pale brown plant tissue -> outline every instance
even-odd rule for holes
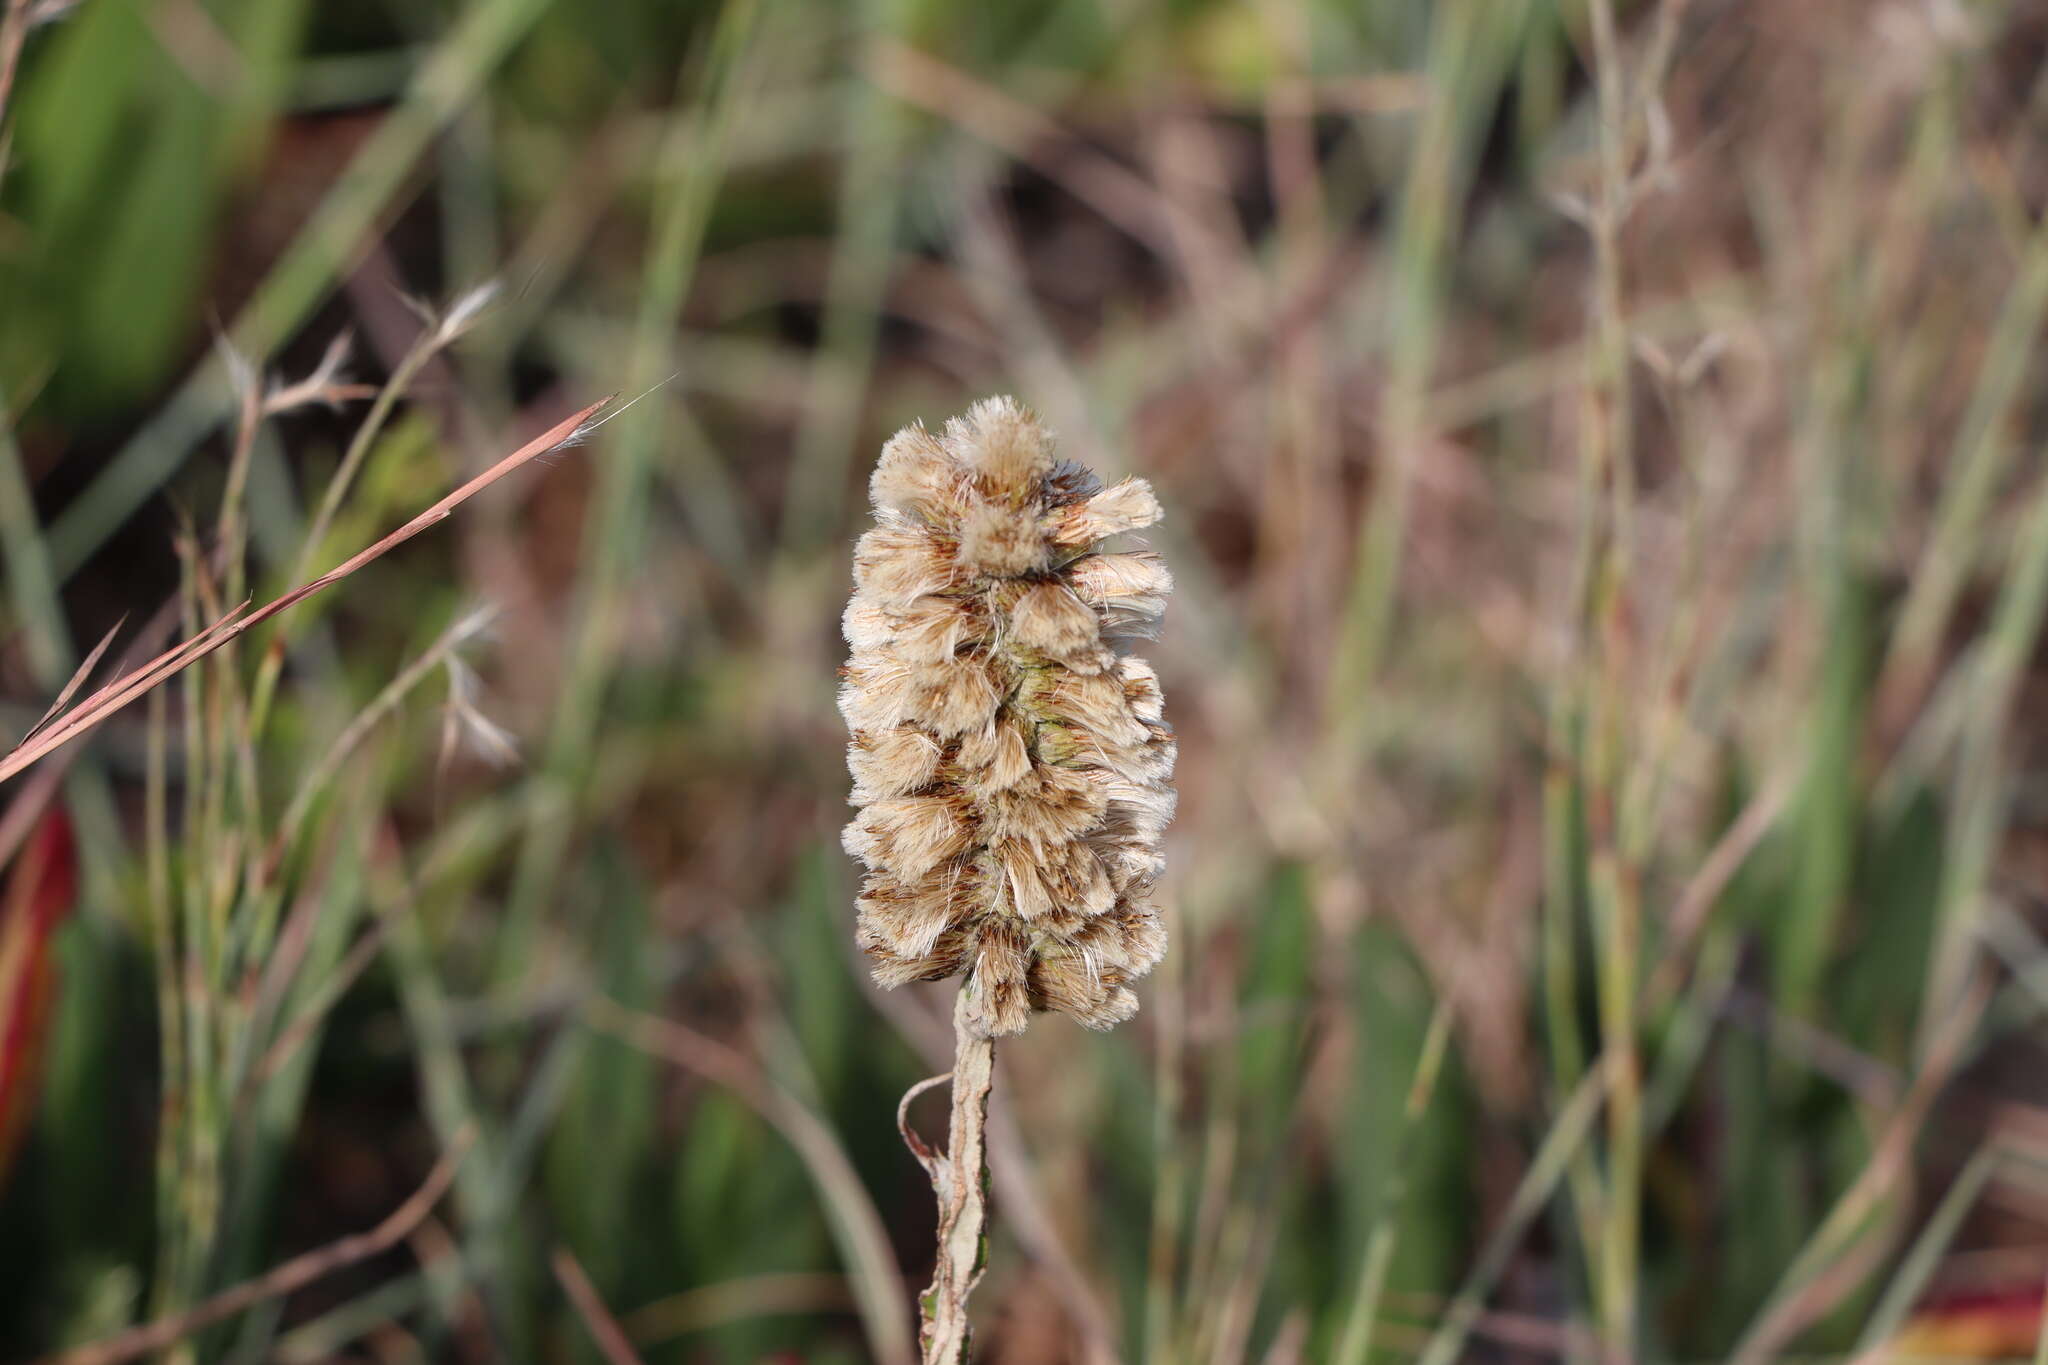
[[[1162,868],[1158,842],[1173,812],[1175,743],[1152,667],[1119,646],[1155,632],[1172,579],[1155,553],[1102,550],[1102,541],[1156,523],[1161,509],[1145,481],[1129,478],[1105,489],[1085,467],[1055,459],[1053,437],[1012,398],[989,398],[935,435],[915,424],[886,443],[870,486],[877,524],[859,540],[844,631],[851,648],[838,702],[852,734],[848,757],[858,815],[844,832],[845,848],[869,868],[859,902],[858,941],[885,987],[967,973],[969,1021],[986,1036],[1021,1032],[1033,1010],[1060,1010],[1097,1029],[1130,1018],[1138,1004],[1128,985],[1162,957],[1166,937],[1150,897]]]

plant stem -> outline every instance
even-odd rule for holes
[[[1370,1359],[1378,1315],[1412,1177],[1410,1165],[1419,1129],[1434,1093],[1449,1039],[1452,1014],[1448,995],[1435,1005],[1395,1137],[1394,1155],[1370,1232],[1356,1290],[1335,1359],[1341,1365],[1363,1365]]]
[[[938,1201],[938,1252],[932,1283],[920,1302],[922,1352],[925,1365],[965,1365],[971,1335],[967,1301],[985,1266],[988,1179],[984,1130],[993,1078],[993,1040],[980,1035],[967,1016],[973,987],[970,982],[957,996],[954,1019],[956,1050],[947,1151],[942,1155],[928,1153],[913,1140],[912,1146],[932,1178]]]

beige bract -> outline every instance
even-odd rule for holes
[[[1063,1010],[1093,1028],[1109,1028],[1137,1009],[1129,984],[1160,960],[1166,939],[1149,897],[1162,866],[1157,846],[1175,805],[1170,781],[1176,750],[1153,669],[1117,648],[1124,639],[1153,634],[1172,582],[1159,557],[1146,551],[1102,552],[1101,541],[1157,522],[1161,511],[1146,482],[1130,478],[1105,489],[1085,467],[1055,460],[1051,435],[1011,398],[984,399],[937,436],[914,424],[887,442],[870,485],[877,523],[856,546],[854,592],[843,621],[851,652],[839,703],[853,736],[848,757],[858,815],[844,832],[845,848],[869,868],[859,903],[859,942],[886,987],[966,973],[971,1023],[986,1036],[1021,1032],[1032,1010]]]

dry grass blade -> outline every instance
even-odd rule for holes
[[[125,622],[125,614],[101,639],[81,663],[47,710],[23,736],[20,742],[24,743],[43,730],[70,702],[84,682],[89,677]]]
[[[641,1365],[640,1359],[617,1320],[611,1313],[580,1263],[566,1247],[557,1247],[551,1259],[554,1274],[584,1322],[594,1340],[610,1365]]]
[[[45,766],[28,782],[18,788],[0,814],[0,865],[6,864],[34,826],[41,813],[60,790],[71,757],[67,755],[64,760]],[[178,601],[175,597],[163,604],[124,653],[116,668],[124,672],[131,667],[148,651],[157,648],[170,633],[177,619]]]
[[[224,1320],[256,1304],[290,1294],[338,1270],[376,1256],[405,1240],[425,1219],[449,1188],[474,1136],[466,1130],[458,1135],[419,1189],[376,1227],[290,1259],[263,1275],[220,1293],[185,1312],[134,1327],[103,1340],[46,1356],[35,1365],[114,1365],[170,1347],[201,1328]]]
[[[91,731],[111,716],[206,655],[255,626],[344,579],[450,515],[457,506],[530,461],[572,442],[584,430],[586,421],[612,400],[609,396],[563,420],[388,535],[325,574],[252,611],[245,602],[188,641],[164,653],[132,675],[100,689],[0,761],[0,782],[12,777],[51,752]]]

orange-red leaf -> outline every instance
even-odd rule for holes
[[[1919,1308],[1887,1348],[1886,1360],[1945,1358],[1955,1360],[2002,1360],[2032,1356],[2043,1327],[2043,1300],[2038,1285],[2029,1284],[2006,1289],[1944,1296]]]
[[[0,894],[0,1176],[4,1176],[31,1112],[42,1039],[56,982],[50,947],[56,931],[75,902],[78,872],[71,822],[59,807],[46,812],[24,845],[7,878],[4,894]]]

